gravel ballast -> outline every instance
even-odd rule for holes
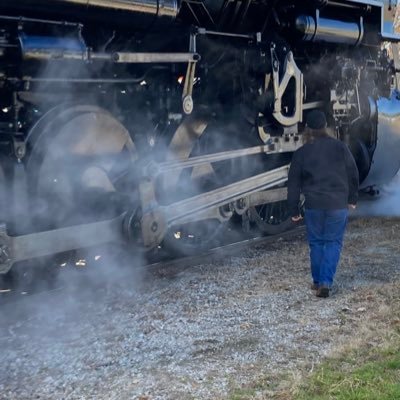
[[[141,399],[226,399],[236,388],[284,374],[295,377],[299,371],[310,370],[323,359],[356,335],[367,319],[373,320],[379,310],[379,290],[399,280],[399,220],[377,218],[353,220],[349,225],[337,278],[337,292],[330,299],[318,299],[310,288],[308,248],[304,236],[253,248],[214,263],[172,271],[160,270],[155,273],[126,272],[110,265],[97,271],[94,265],[81,281],[81,274],[60,274],[60,279],[68,279],[69,288],[3,305],[0,309],[0,399]],[[280,387],[271,386],[271,395]],[[269,398],[265,391],[260,398]]]

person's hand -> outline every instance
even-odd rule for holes
[[[301,220],[303,217],[300,215],[296,216],[295,216],[291,218],[293,222],[297,222]]]
[[[356,208],[356,204],[348,204],[348,208],[351,210],[357,209]]]

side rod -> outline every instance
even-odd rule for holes
[[[97,222],[67,227],[46,231],[17,236],[8,236],[4,226],[0,228],[0,274],[7,272],[15,262],[64,252],[113,242],[124,242],[124,237],[122,233],[122,229],[125,213],[113,219]]]
[[[259,191],[268,189],[286,182],[288,174],[288,165],[260,174],[245,179],[228,185],[178,202],[168,206],[162,207],[167,218],[167,222],[169,226],[190,215],[198,213],[214,207],[220,207],[246,196]]]
[[[0,227],[0,273],[6,273],[12,266],[16,262],[29,259],[112,242],[126,242],[125,234],[128,223],[128,231],[132,228],[131,224],[137,222],[136,216],[128,215],[124,213],[113,219],[61,228],[53,230],[18,236],[9,236],[6,231],[5,226]],[[166,206],[160,206],[155,202],[152,206],[150,211],[145,213],[141,219],[142,237],[144,246],[150,248],[160,243],[168,227],[184,220],[189,216],[203,213],[209,209],[221,207],[244,196],[282,184],[287,180],[289,166],[287,165],[228,185]],[[154,229],[155,223],[163,229]]]

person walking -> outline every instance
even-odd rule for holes
[[[292,159],[288,177],[288,205],[293,223],[302,219],[299,209],[300,197],[301,192],[305,198],[305,221],[307,232],[307,237],[310,249],[311,274],[313,280],[312,289],[316,290],[316,296],[324,298],[329,297],[341,252],[348,214],[348,209],[355,209],[358,198],[359,176],[357,167],[354,159],[346,144],[329,136],[325,114],[317,109],[308,113],[306,121],[305,144],[294,153]]]

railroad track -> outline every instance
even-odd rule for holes
[[[176,274],[178,272],[204,264],[213,263],[231,256],[235,256],[244,250],[249,249],[256,246],[272,244],[282,240],[288,241],[294,238],[303,236],[306,228],[302,225],[288,231],[275,235],[251,237],[244,240],[232,242],[209,250],[196,255],[176,258],[173,259],[165,257],[154,262],[147,263],[143,263],[134,267],[135,272],[145,271],[150,274],[167,276]],[[41,297],[48,299],[48,296],[59,294],[61,292],[65,292],[70,288],[67,283],[62,285],[57,285],[50,289],[27,291],[22,288],[5,288],[0,291],[0,306],[19,303],[35,301],[40,301]],[[123,273],[117,277],[124,280]],[[128,277],[132,270],[125,272]],[[83,274],[81,277],[86,278]],[[64,273],[61,270],[60,274]]]
[[[202,264],[215,262],[228,256],[233,256],[246,249],[259,245],[264,245],[274,243],[278,240],[283,239],[289,239],[304,234],[305,230],[305,226],[299,226],[294,229],[275,235],[256,237],[251,238],[236,242],[230,243],[226,245],[214,248],[197,255],[185,257],[169,260],[165,260],[149,264],[143,267],[149,270],[156,270],[161,267],[166,269],[176,267],[174,268],[194,267]]]

